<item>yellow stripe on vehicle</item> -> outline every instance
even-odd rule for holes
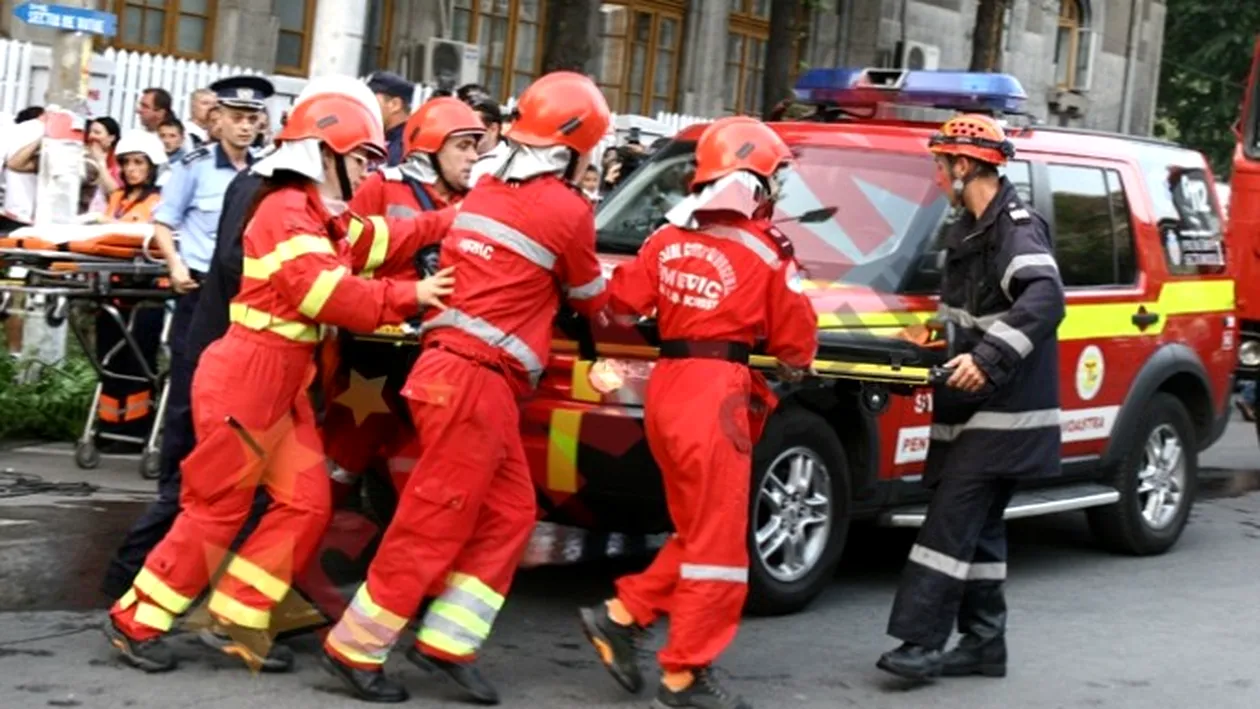
[[[557,409],[551,413],[547,457],[547,477],[549,489],[560,492],[576,493],[578,488],[577,481],[577,458],[582,412],[569,410]]]
[[[593,363],[585,360],[578,360],[573,363],[570,396],[573,400],[597,403],[603,402],[601,394],[592,387],[589,380],[589,373]]]
[[[1170,317],[1233,311],[1235,306],[1235,283],[1231,280],[1209,280],[1205,281],[1178,281],[1165,284],[1154,302],[1138,300],[1104,303],[1084,303],[1068,305],[1066,315],[1058,330],[1059,340],[1085,340],[1099,338],[1150,337],[1162,334]],[[1157,321],[1142,331],[1131,319],[1144,306],[1148,312],[1158,315]]]

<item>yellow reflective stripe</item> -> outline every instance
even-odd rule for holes
[[[242,557],[235,556],[227,568],[226,573],[249,585],[276,603],[282,601],[289,591],[289,584],[277,578],[255,564]]]
[[[331,297],[338,283],[347,275],[348,271],[343,265],[334,269],[322,271],[316,278],[298,307],[299,312],[311,318],[316,318]]]
[[[577,457],[579,445],[582,411],[554,409],[551,414],[547,450],[547,481],[548,489],[560,492],[576,493],[578,489],[577,478]]]
[[[448,585],[472,594],[496,611],[500,611],[505,601],[503,596],[474,576],[453,571],[448,577]]]
[[[267,629],[270,624],[270,611],[251,607],[219,591],[215,591],[212,595],[208,608],[210,612],[225,620],[243,627],[255,629]]]
[[[134,587],[128,589],[126,593],[118,600],[119,607],[124,610],[130,608],[138,599]]]
[[[490,635],[491,625],[472,611],[439,598],[430,605],[429,612],[441,616],[465,629],[482,640],[486,639]]]
[[[420,631],[418,637],[421,642],[434,648],[454,656],[465,656],[474,654],[476,650],[475,646],[456,640],[440,630],[426,627]]]
[[[137,623],[165,632],[171,629],[175,619],[174,615],[156,605],[140,602],[135,613],[134,619]]]
[[[367,219],[372,223],[374,232],[369,254],[361,271],[363,278],[370,278],[375,270],[383,265],[387,256],[390,236],[387,222],[383,217],[373,216]]]
[[[319,328],[313,325],[277,318],[265,312],[240,303],[230,303],[230,321],[252,330],[271,332],[287,339],[302,342],[317,342],[320,338]]]
[[[361,219],[356,218],[351,220],[347,232],[346,241],[352,248],[361,236],[364,228],[364,225]]]
[[[144,595],[153,600],[172,613],[177,614],[183,613],[192,603],[192,599],[176,592],[145,566],[138,574],[134,582],[135,588],[140,590]]]
[[[265,280],[278,271],[285,262],[307,254],[320,254],[335,255],[335,251],[331,242],[325,237],[313,235],[298,235],[277,244],[271,252],[263,256],[254,258],[248,257],[243,258],[243,276],[251,278]]]
[[[327,645],[347,660],[351,662],[372,665],[383,665],[388,656],[388,648],[379,656],[362,652],[355,648],[350,646],[343,642],[333,633],[329,633],[326,638]]]
[[[378,605],[370,596],[366,582],[360,586],[353,601],[355,605],[365,617],[374,622],[386,627],[395,632],[399,631],[407,625],[407,619],[397,615],[390,611]]]

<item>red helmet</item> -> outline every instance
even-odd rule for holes
[[[449,137],[460,135],[474,135],[479,136],[485,132],[485,126],[476,112],[464,102],[452,97],[438,97],[425,102],[409,118],[404,129],[405,143],[405,155],[417,152],[433,154],[438,152]]]
[[[584,75],[565,71],[558,71],[546,74],[530,85],[521,95],[516,107],[517,116],[505,133],[506,137],[525,145],[540,147],[562,145],[583,154],[592,151],[606,135],[611,122],[611,113],[603,93],[593,81]]]
[[[746,170],[768,179],[785,163],[792,159],[792,153],[781,137],[763,122],[747,116],[734,116],[717,120],[703,131],[697,144],[696,153],[697,166],[691,185],[693,190],[699,185],[714,181],[740,170]]]
[[[1015,155],[1014,145],[1007,139],[1002,126],[992,117],[980,114],[963,114],[948,120],[929,141],[929,151],[937,155],[964,156],[996,165],[1003,165]]]
[[[363,149],[382,157],[387,155],[384,133],[378,116],[373,115],[362,102],[345,94],[331,92],[315,94],[300,101],[292,110],[284,126],[275,139],[277,143],[313,138],[318,139],[339,155],[345,155],[357,149]]]

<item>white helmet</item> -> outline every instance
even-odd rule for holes
[[[142,129],[133,129],[124,133],[117,142],[115,149],[115,158],[121,158],[124,154],[135,153],[140,153],[146,156],[154,166],[165,165],[168,161],[168,156],[160,139],[157,135]]]

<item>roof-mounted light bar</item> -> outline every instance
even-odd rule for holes
[[[811,69],[801,76],[794,89],[797,101],[833,105],[843,108],[872,108],[889,103],[970,111],[1019,113],[1027,95],[1019,81],[1009,74],[953,71],[932,71],[870,68],[864,69],[839,68],[835,69]]]

